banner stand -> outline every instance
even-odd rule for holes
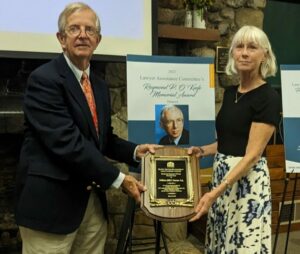
[[[294,178],[291,178],[291,173],[286,173],[284,188],[281,205],[280,211],[277,224],[276,230],[275,237],[272,254],[275,254],[276,252],[277,243],[279,232],[280,225],[283,211],[283,209],[286,199],[286,193],[287,187],[290,181],[293,180],[295,181],[293,190],[292,199],[291,208],[289,212],[289,216],[287,233],[285,245],[285,250],[284,254],[286,254],[287,253],[289,237],[291,224],[294,204],[295,202],[295,197],[298,177],[298,173],[292,173],[296,175],[295,176]]]
[[[128,253],[127,250],[129,250],[129,253],[132,253],[132,246],[135,245],[131,242],[139,240],[142,241],[146,239],[146,238],[133,239],[132,236],[132,231],[134,223],[135,212],[137,207],[134,199],[130,197],[128,197],[128,201],[121,228],[119,233],[119,237],[115,254],[124,254]],[[163,248],[165,249],[165,254],[169,254],[167,243],[164,233],[162,229],[161,221],[155,220],[153,220],[154,224],[155,234],[156,235],[153,242],[147,242],[147,244],[155,244],[155,254],[159,254],[160,250]],[[160,247],[160,243],[161,237],[163,242],[163,246],[164,247]],[[139,249],[139,251],[145,250],[149,250],[151,248]]]
[[[286,175],[281,205],[276,231],[275,239],[272,253],[275,254],[278,237],[280,225],[282,219],[284,203],[287,201],[286,198],[287,187],[290,181],[294,180],[294,185],[291,203],[291,209],[287,212],[289,212],[288,226],[287,231],[285,247],[285,253],[287,253],[288,243],[295,202],[295,197],[297,186],[298,175],[300,172],[300,138],[299,134],[300,120],[300,113],[299,108],[294,105],[300,100],[300,85],[299,81],[300,75],[300,65],[292,65],[280,65],[281,75],[282,108],[283,114],[284,139],[283,137],[285,152],[285,167]]]

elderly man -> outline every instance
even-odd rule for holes
[[[99,18],[95,12],[87,5],[83,3],[70,3],[60,15],[58,22],[59,29],[57,36],[62,48],[63,52],[60,56],[35,70],[28,79],[28,84],[24,99],[25,128],[25,138],[20,157],[20,165],[17,178],[17,193],[16,218],[23,242],[23,254],[62,253],[98,254],[104,252],[104,246],[107,234],[107,207],[105,191],[112,187],[117,188],[121,187],[138,202],[140,198],[140,192],[145,190],[144,186],[131,176],[122,174],[106,157],[123,162],[133,166],[137,164],[136,160],[149,151],[153,153],[157,145],[137,145],[124,140],[113,134],[111,124],[109,91],[107,85],[90,70],[90,60],[101,39]]]

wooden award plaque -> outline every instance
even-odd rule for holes
[[[174,146],[166,146],[156,150],[155,154],[148,154],[142,158],[142,172],[141,179],[143,184],[146,185],[147,189],[141,196],[141,209],[145,212],[147,216],[160,221],[185,221],[192,217],[201,195],[201,190],[198,171],[199,171],[199,161],[197,157],[188,155],[186,149]]]

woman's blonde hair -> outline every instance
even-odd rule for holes
[[[237,74],[237,71],[235,67],[235,63],[232,54],[234,47],[239,44],[242,43],[254,42],[255,43],[265,50],[265,54],[266,58],[261,64],[260,69],[260,73],[263,78],[266,78],[270,76],[275,76],[277,69],[276,58],[272,50],[271,45],[267,36],[262,30],[254,26],[242,26],[237,32],[234,36],[229,50],[228,58],[228,62],[226,68],[226,74],[230,75]]]

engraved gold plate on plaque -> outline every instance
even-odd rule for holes
[[[148,216],[161,221],[180,221],[187,220],[193,216],[195,208],[200,198],[200,182],[198,173],[199,169],[199,160],[194,156],[187,155],[187,149],[173,146],[172,147],[168,146],[156,150],[155,155],[147,154],[142,160],[142,181],[147,187],[147,191],[142,193],[141,206],[142,209]]]
[[[190,163],[190,156],[161,156],[151,155],[150,159],[151,165],[151,171],[150,186],[151,193],[149,193],[150,197],[150,206],[182,206],[193,207],[194,198],[194,194],[192,182],[192,177]]]

